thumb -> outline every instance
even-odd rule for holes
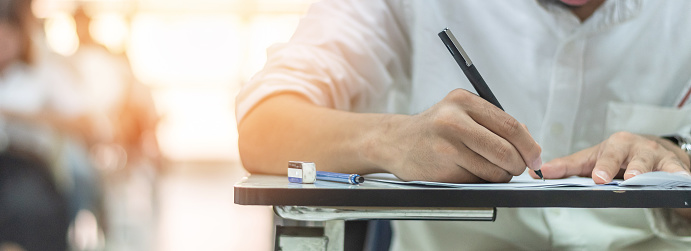
[[[542,165],[541,170],[544,178],[555,179],[560,178],[564,178],[576,175],[581,176],[589,176],[593,169],[596,161],[595,157],[598,150],[598,145],[580,151],[570,155],[552,160]]]

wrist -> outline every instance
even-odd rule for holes
[[[399,162],[403,159],[405,152],[403,148],[405,144],[400,141],[401,137],[407,137],[401,133],[404,124],[409,115],[393,114],[387,114],[375,120],[374,125],[364,136],[360,155],[368,165],[383,172],[396,173],[395,167],[399,166]]]
[[[660,136],[661,139],[664,139],[664,142],[668,145],[664,146],[673,151],[684,163],[688,168],[691,163],[691,138],[678,134],[672,134]]]

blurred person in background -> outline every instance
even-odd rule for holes
[[[109,246],[127,250],[137,249],[142,250],[150,249],[151,232],[155,183],[161,159],[155,133],[158,117],[150,90],[134,77],[126,54],[114,54],[92,37],[91,30],[92,19],[88,11],[90,6],[83,3],[73,12],[79,44],[78,50],[68,59],[76,71],[90,117],[95,124],[94,136],[89,144],[90,155],[103,178],[105,221],[105,228]]]
[[[98,183],[86,151],[85,142],[91,131],[84,108],[83,96],[77,87],[74,73],[58,56],[48,52],[37,35],[38,27],[31,9],[31,0],[2,0],[0,4],[0,249],[15,250],[64,250],[68,249],[67,232],[69,223],[82,207],[94,212],[98,207]]]
[[[158,121],[158,117],[150,90],[144,85],[136,80],[133,74],[127,57],[123,54],[115,54],[94,40],[90,33],[91,17],[87,14],[83,5],[77,8],[73,15],[79,40],[79,48],[69,59],[74,66],[80,79],[90,112],[96,119],[98,125],[95,144],[104,143],[111,143],[123,148],[127,155],[127,162],[131,164],[136,162],[149,161],[158,162],[159,154],[154,132]]]

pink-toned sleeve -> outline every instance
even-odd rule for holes
[[[372,106],[384,97],[392,84],[409,78],[410,50],[409,40],[405,28],[405,22],[402,18],[403,4],[382,0],[337,0],[321,2],[312,5],[306,16],[302,19],[295,33],[289,42],[271,46],[267,52],[268,57],[264,68],[251,79],[241,90],[236,100],[236,116],[239,123],[251,109],[264,99],[273,95],[290,92],[302,95],[317,105],[342,110],[362,110]]]

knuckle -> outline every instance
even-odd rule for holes
[[[507,165],[510,161],[512,153],[511,148],[503,144],[502,144],[495,146],[495,158],[497,159],[498,163],[496,163],[500,166],[504,166]]]
[[[657,142],[653,140],[647,140],[642,144],[647,148],[653,150],[657,150],[661,149],[661,145]]]
[[[632,140],[635,136],[635,134],[625,131],[621,131],[613,134],[610,138],[611,138],[618,141],[627,141]]]
[[[459,88],[451,91],[447,96],[449,99],[455,102],[462,102],[468,100],[471,93],[464,89]]]
[[[512,136],[517,135],[522,127],[520,123],[515,119],[511,117],[504,120],[502,127],[503,129],[507,134],[508,136]]]
[[[451,112],[451,109],[445,107],[441,107],[434,116],[432,120],[432,124],[435,129],[440,129],[442,130],[447,129],[453,125],[453,112]]]

